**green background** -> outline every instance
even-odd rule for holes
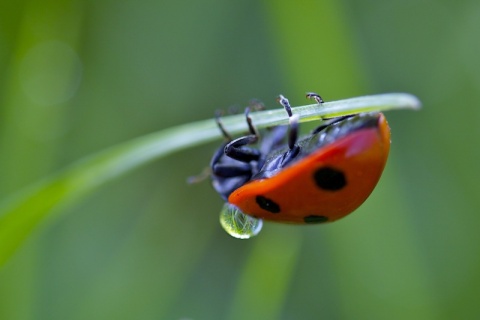
[[[478,300],[480,281],[480,199],[479,195],[480,81],[480,2],[472,0],[316,1],[138,1],[0,0],[0,198],[4,198],[88,155],[124,141],[179,124],[210,118],[216,109],[235,105],[242,107],[252,98],[260,98],[270,108],[278,108],[274,98],[281,92],[295,105],[305,104],[304,91],[318,91],[326,101],[385,92],[410,92],[423,100],[422,111],[395,111],[386,113],[392,130],[392,150],[385,173],[371,197],[352,215],[334,224],[302,227],[267,223],[259,236],[249,241],[234,240],[221,229],[217,218],[223,202],[207,183],[186,185],[186,178],[203,170],[219,142],[196,147],[149,164],[94,191],[86,199],[43,222],[0,271],[0,319],[477,319],[480,315]]]

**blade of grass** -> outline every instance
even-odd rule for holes
[[[262,319],[277,319],[281,318],[281,306],[285,300],[299,254],[302,240],[298,228],[295,232],[289,233],[288,241],[284,241],[285,237],[279,233],[269,232],[269,236],[263,237],[263,241],[256,243],[239,277],[237,288],[226,318],[232,320],[249,318]],[[282,242],[281,246],[277,245]]]
[[[66,129],[73,99],[69,99],[77,89],[82,75],[82,64],[77,54],[84,41],[83,27],[87,3],[75,0],[58,1],[54,0],[2,3],[0,17],[2,27],[0,63],[2,63],[0,105],[1,112],[0,125],[0,178],[0,195],[8,194],[43,176],[55,166],[57,154],[63,154],[62,145],[57,143],[61,134]],[[39,306],[48,301],[47,295],[43,294],[49,286],[43,286],[45,253],[42,249],[43,245],[42,241],[36,241],[28,246],[17,259],[0,272],[0,319],[33,319],[39,317]]]
[[[63,208],[74,203],[99,186],[115,178],[152,161],[189,147],[208,142],[220,137],[217,126],[213,120],[204,120],[167,129],[115,146],[83,159],[60,172],[45,179],[0,204],[0,266],[4,264],[15,251],[41,222],[48,218],[52,220]],[[395,93],[369,96],[330,102],[321,105],[310,105],[293,108],[294,113],[299,114],[302,122],[329,117],[375,110],[382,111],[397,109],[418,109],[420,104],[417,98],[409,94]],[[252,113],[252,119],[259,128],[281,124],[287,124],[288,120],[285,111],[279,108],[275,110]],[[243,115],[236,115],[222,118],[227,130],[233,134],[248,130]]]

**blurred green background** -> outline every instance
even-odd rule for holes
[[[386,113],[392,129],[392,150],[386,170],[373,195],[352,215],[334,224],[303,227],[266,223],[260,236],[248,241],[234,240],[222,230],[217,219],[222,202],[208,183],[188,186],[185,178],[203,170],[218,142],[197,147],[154,162],[95,191],[87,198],[42,225],[0,270],[0,319],[479,319],[480,270],[479,123],[480,117],[480,2],[471,0],[315,1],[142,1],[0,0],[0,195],[2,199],[88,155],[136,137],[172,126],[212,117],[214,109],[245,105],[252,98],[260,98],[270,108],[279,108],[274,99],[281,92],[295,105],[305,104],[304,91],[318,91],[326,101],[376,93],[407,92],[417,95],[425,106],[420,112],[400,111]]]

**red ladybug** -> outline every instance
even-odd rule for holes
[[[288,223],[321,223],[335,221],[354,211],[368,198],[379,180],[387,160],[390,147],[390,130],[383,113],[364,113],[330,119],[308,135],[297,139],[298,131],[298,117],[292,114],[290,105],[286,97],[280,96],[279,101],[290,116],[290,130],[285,126],[276,127],[263,138],[258,148],[249,146],[259,141],[259,136],[249,116],[249,107],[245,112],[250,134],[227,142],[218,149],[211,161],[212,181],[214,188],[224,199],[244,213],[259,219]],[[315,99],[319,103],[323,103],[321,97],[314,93],[308,93],[306,97]],[[229,138],[218,117],[217,122],[224,135]]]

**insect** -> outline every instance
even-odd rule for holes
[[[390,145],[390,130],[383,113],[365,113],[329,119],[306,136],[298,138],[298,116],[293,114],[288,99],[280,95],[278,100],[288,114],[290,121],[289,126],[281,126],[275,127],[261,139],[249,116],[250,108],[246,108],[245,115],[249,130],[249,134],[233,140],[223,127],[219,116],[216,117],[217,124],[227,140],[215,153],[210,163],[212,182],[214,188],[224,200],[235,206],[244,213],[259,219],[287,223],[305,224],[330,222],[340,219],[357,209],[370,195],[380,178],[388,157]],[[324,101],[317,93],[307,93],[307,97],[320,104]],[[258,142],[258,148],[251,147]]]

